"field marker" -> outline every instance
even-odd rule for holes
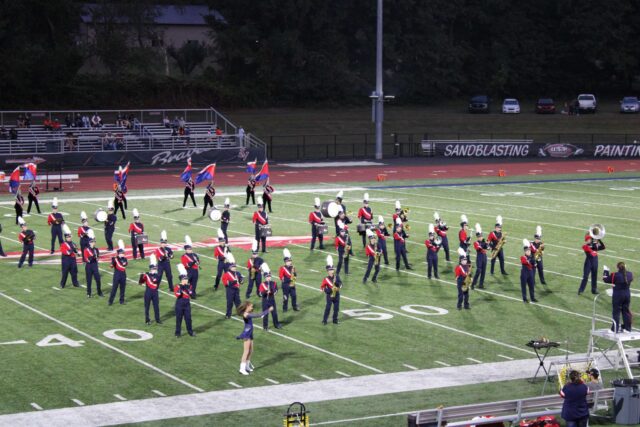
[[[405,364],[403,364],[403,366],[409,369],[413,370],[417,370],[419,369],[411,365]]]
[[[276,385],[281,383],[279,383],[279,382],[269,378],[265,378],[265,380],[271,383]]]
[[[53,289],[57,291],[59,291],[62,289],[58,288],[60,287],[52,286],[52,290]]]
[[[152,389],[152,392],[159,396],[163,397],[167,397],[165,396],[167,395],[159,391],[154,389],[153,391]]]
[[[501,357],[508,360],[514,360],[514,358],[500,354],[497,354],[498,357]]]
[[[114,394],[113,396],[117,399],[122,401],[126,401],[127,399],[122,396],[118,394]]]
[[[318,270],[310,269],[309,270],[310,272],[319,273],[319,271]]]
[[[23,344],[27,344],[27,341],[23,340],[16,340],[18,341],[14,341],[4,342],[0,343],[0,345],[10,345]]]
[[[300,376],[310,381],[315,381],[315,379],[311,377],[304,374],[300,374]]]
[[[85,406],[85,404],[81,401],[77,399],[70,399],[79,406]]]
[[[338,374],[345,377],[351,377],[351,375],[345,373],[340,371],[334,371]]]
[[[34,409],[39,410],[43,410],[43,408],[41,406],[34,402],[30,403],[30,404]]]
[[[434,363],[436,363],[446,367],[450,367],[451,365],[447,363],[441,361],[435,360]]]
[[[467,357],[466,359],[475,363],[482,364],[483,362],[476,359],[471,358]]]
[[[236,383],[232,382],[228,382],[228,384],[229,384],[236,388],[242,388],[242,386]]]
[[[32,291],[28,289],[25,289],[23,290],[29,293],[33,292]]]

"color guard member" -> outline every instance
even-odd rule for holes
[[[34,231],[28,229],[25,221],[22,217],[18,217],[18,222],[20,226],[20,232],[18,235],[18,240],[22,243],[23,247],[22,253],[18,263],[18,268],[21,268],[28,254],[28,266],[32,267],[33,263],[34,253],[34,245],[35,235]]]
[[[230,200],[229,198],[225,198],[223,211],[221,215],[221,229],[224,234],[224,238],[226,243],[228,244],[228,235],[227,230],[230,223]]]
[[[531,302],[539,302],[535,297],[535,268],[536,262],[534,257],[531,252],[530,243],[527,239],[523,239],[524,256],[523,254],[520,259],[521,263],[521,273],[520,277],[522,297],[524,303],[529,303],[526,292],[528,287]]]
[[[363,283],[366,283],[370,274],[372,269],[374,269],[374,273],[372,279],[372,283],[377,283],[377,277],[379,273],[380,269],[380,260],[382,255],[377,243],[376,235],[370,230],[366,230],[366,234],[370,243],[365,247],[365,253],[368,258],[368,262],[367,267],[365,274],[363,278]]]
[[[14,207],[16,214],[16,225],[20,225],[19,224],[18,218],[22,218],[23,214],[24,199],[22,195],[19,186],[16,192]]]
[[[469,300],[469,289],[464,287],[465,280],[471,272],[468,262],[468,255],[464,249],[461,246],[458,250],[459,260],[459,265],[455,269],[455,273],[458,293],[457,304],[457,309],[461,310],[464,303],[464,309],[470,309]]]
[[[408,262],[406,254],[406,243],[405,238],[406,234],[403,230],[402,221],[400,217],[397,217],[395,221],[396,222],[395,229],[393,236],[394,240],[394,249],[396,261],[396,271],[399,271],[400,267],[400,260],[402,259],[407,270],[412,270],[411,266]]]
[[[84,257],[85,255],[84,251],[89,245],[89,239],[88,231],[92,229],[88,224],[88,220],[86,212],[82,211],[80,216],[81,218],[81,224],[77,230],[77,234],[79,238],[80,250],[82,254],[82,258],[83,262],[85,261]]]
[[[262,197],[266,208],[268,205],[268,209],[269,213],[272,213],[272,195],[275,191],[273,186],[271,186],[268,179],[266,180],[263,186],[263,193]]]
[[[54,254],[54,245],[57,239],[59,245],[63,244],[63,236],[62,227],[64,223],[64,219],[62,214],[58,210],[58,199],[54,196],[52,203],[52,211],[49,215],[47,219],[47,223],[51,228],[51,249],[50,254]]]
[[[103,297],[103,294],[101,290],[101,277],[99,271],[99,266],[98,266],[100,255],[99,249],[95,247],[96,240],[95,239],[95,235],[93,229],[88,230],[89,243],[83,252],[83,258],[85,265],[85,272],[87,287],[87,297],[92,298],[92,280],[95,279],[96,285],[96,289],[98,296]]]
[[[384,222],[384,218],[380,215],[378,218],[378,225],[375,230],[377,238],[377,242],[379,249],[382,253],[384,260],[385,265],[389,265],[387,248],[386,241],[390,235]]]
[[[369,205],[369,194],[365,192],[363,200],[363,206],[359,210],[357,215],[360,220],[360,222],[364,227],[363,231],[358,233],[362,236],[363,247],[367,247],[367,235],[366,230],[372,228],[373,213],[371,208]]]
[[[115,225],[117,221],[117,215],[115,215],[114,210],[113,200],[109,199],[108,202],[108,209],[107,207],[108,212],[107,219],[104,224],[104,233],[108,251],[114,251],[113,240],[113,235],[115,231]]]
[[[309,215],[308,221],[311,225],[311,232],[312,236],[310,250],[314,250],[316,238],[319,243],[319,249],[324,249],[323,241],[324,235],[320,233],[319,234],[318,225],[324,225],[325,223],[323,215],[320,208],[321,206],[320,200],[317,196],[314,200],[314,210]]]
[[[237,270],[236,261],[232,253],[228,252],[226,258],[228,265],[228,269],[224,274],[222,278],[222,282],[225,289],[227,306],[226,307],[226,317],[228,320],[231,316],[233,306],[235,305],[236,309],[240,306],[240,286],[244,281],[244,277]]]
[[[488,237],[488,242],[492,250],[496,248],[503,236],[502,229],[502,216],[498,215],[496,218],[495,228]],[[490,272],[493,276],[494,272],[494,268],[497,258],[500,262],[501,275],[509,275],[505,270],[505,265],[503,248],[501,247],[496,256],[491,258],[491,268]]]
[[[590,232],[585,235],[585,243],[582,248],[585,254],[585,258],[583,270],[583,277],[578,291],[578,295],[582,294],[585,290],[590,274],[591,276],[591,288],[592,294],[598,294],[597,285],[598,255],[598,251],[605,250],[605,246],[601,239],[596,239]]]
[[[255,369],[250,360],[253,353],[253,319],[267,316],[269,312],[275,308],[270,306],[270,309],[258,314],[254,314],[253,311],[254,305],[249,301],[244,301],[237,309],[237,314],[243,318],[244,324],[243,332],[235,338],[243,340],[243,353],[239,372],[243,375],[247,375]]]
[[[61,278],[60,287],[64,288],[66,284],[67,276],[71,274],[72,283],[74,287],[80,287],[77,277],[77,266],[76,257],[78,253],[77,247],[72,241],[72,235],[68,226],[64,223],[63,230],[65,241],[60,245],[61,257],[62,276]]]
[[[444,251],[446,261],[450,261],[449,246],[447,232],[449,228],[445,222],[441,218],[438,212],[434,212],[435,225],[436,229],[435,230],[438,235],[441,239],[441,246]]]
[[[174,256],[173,250],[167,245],[168,241],[166,231],[162,229],[161,234],[160,243],[159,247],[155,249],[155,255],[157,262],[158,283],[161,283],[164,274],[166,274],[169,290],[172,293],[174,289],[172,271],[170,261]]]
[[[149,272],[140,275],[139,284],[144,285],[145,287],[144,301],[145,319],[145,323],[150,326],[151,322],[149,314],[150,305],[153,304],[155,320],[156,324],[163,324],[160,318],[159,303],[159,297],[158,290],[160,283],[160,278],[157,272],[157,266],[158,266],[155,254],[151,254],[149,263]]]
[[[297,273],[292,263],[292,257],[290,252],[287,248],[283,248],[284,265],[280,267],[279,273],[279,277],[281,281],[283,292],[283,312],[287,312],[290,299],[292,303],[292,307],[294,311],[299,311],[299,308],[297,304],[297,294],[295,285],[297,278]]]
[[[199,256],[193,252],[192,241],[190,237],[186,234],[184,247],[185,253],[181,258],[181,262],[187,272],[191,293],[191,298],[195,300],[197,297],[197,287],[199,276],[200,263]]]
[[[257,206],[258,210],[254,212],[252,219],[253,224],[254,222],[255,239],[258,243],[258,248],[262,243],[262,252],[266,254],[266,236],[263,237],[261,233],[261,226],[267,225],[269,222],[267,213],[264,208],[262,199],[259,196]]]
[[[476,283],[478,283],[478,288],[484,289],[484,282],[487,265],[487,251],[489,247],[483,236],[480,224],[476,223],[475,230],[476,228],[476,242],[474,242],[474,248],[476,251],[476,272],[475,272],[472,284],[471,289],[475,289]]]
[[[136,241],[136,237],[140,235],[144,234],[144,224],[140,222],[140,215],[138,210],[134,207],[133,214],[134,222],[130,224],[129,230],[130,234],[133,253],[133,260],[137,259],[138,251],[140,254],[140,258],[143,259],[145,258],[144,245],[143,243],[137,244]]]
[[[202,216],[205,216],[207,209],[210,206],[212,209],[214,206],[213,200],[216,192],[213,184],[213,180],[211,180],[207,186],[206,189],[204,197],[204,203]]]
[[[425,245],[427,249],[426,259],[427,261],[427,268],[428,278],[431,279],[433,270],[433,276],[437,279],[439,279],[438,272],[438,252],[440,248],[440,244],[436,243],[436,233],[435,228],[433,224],[429,224],[428,229],[429,231],[427,240],[425,240]]]
[[[332,256],[328,255],[326,259],[326,266],[327,276],[324,278],[320,288],[325,294],[326,304],[322,322],[323,325],[326,325],[328,320],[329,314],[333,305],[333,323],[338,324],[339,307],[340,299],[340,288],[342,287],[342,283],[339,277],[335,273]]]
[[[271,312],[273,324],[276,329],[281,329],[282,327],[278,319],[275,296],[278,291],[277,282],[272,277],[271,272],[267,264],[263,262],[261,269],[263,274],[264,280],[259,286],[258,290],[258,294],[262,299],[262,305],[263,311],[269,310]],[[263,328],[266,332],[268,329],[268,316],[263,317]],[[273,306],[273,310],[269,309]]]
[[[194,194],[195,184],[192,178],[193,177],[189,177],[189,180],[186,182],[184,190],[183,208],[185,208],[188,198],[191,198],[194,207],[197,207],[195,200]]]
[[[182,263],[177,265],[179,274],[180,284],[174,287],[174,294],[176,298],[175,308],[174,309],[176,317],[176,325],[175,334],[176,338],[181,338],[181,332],[182,320],[185,320],[187,331],[190,336],[195,337],[195,333],[192,328],[192,324],[190,300],[192,295],[191,285],[189,283],[188,275],[187,271]]]
[[[38,187],[36,186],[35,181],[32,181],[30,187],[29,186],[28,199],[28,206],[27,213],[30,213],[32,206],[32,204],[35,204],[38,214],[40,214],[41,213],[39,205],[38,197],[39,193],[40,192]]]
[[[255,179],[255,175],[251,174],[248,180],[248,181],[246,189],[246,205],[250,204],[249,203],[249,202],[250,197],[252,201],[252,205],[256,203],[255,198],[255,187],[257,183]]]
[[[603,282],[612,284],[613,289],[612,300],[612,315],[613,323],[611,329],[614,333],[625,332],[631,332],[632,326],[632,317],[630,309],[630,303],[631,299],[630,286],[633,279],[632,273],[627,271],[624,262],[617,262],[617,272],[610,274],[608,267],[604,265]],[[620,317],[621,313],[623,320],[622,327],[620,324]]]
[[[118,215],[116,211],[121,210],[122,218],[126,219],[125,209],[125,205],[126,199],[121,187],[120,184],[116,184],[114,191],[114,201],[115,209],[114,214]]]
[[[111,267],[114,271],[112,286],[108,303],[110,307],[112,304],[119,289],[119,304],[125,304],[126,281],[127,281],[126,269],[128,265],[128,261],[125,255],[125,246],[123,240],[119,239],[118,242],[118,248],[116,256],[111,258]]]
[[[461,217],[459,236],[459,247],[463,249],[469,256],[469,249],[471,237],[469,231],[468,221],[467,216],[463,214]]]
[[[536,267],[539,277],[541,284],[546,285],[545,278],[544,280],[543,260],[544,244],[541,239],[542,234],[542,230],[541,226],[536,226],[536,232],[534,236],[534,240],[531,244],[531,250],[534,255],[536,259]]]
[[[339,232],[335,239],[335,247],[338,253],[339,260],[336,274],[339,276],[342,267],[344,262],[345,274],[349,275],[349,262],[350,240],[347,234],[346,225],[341,222],[343,221],[338,221],[338,224],[337,224]]]
[[[250,298],[254,285],[255,285],[256,289],[256,293],[259,286],[262,281],[262,273],[261,267],[264,261],[261,257],[258,256],[258,243],[255,239],[252,244],[252,249],[251,256],[247,262],[247,272],[249,279],[248,287],[247,288],[245,297],[248,299]]]
[[[218,261],[217,266],[217,270],[214,287],[214,291],[218,289],[221,280],[226,270],[226,263],[225,261],[227,254],[228,249],[226,248],[225,235],[219,227],[217,231],[218,239],[218,244],[214,251],[214,258]]]

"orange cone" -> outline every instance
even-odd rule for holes
[[[607,173],[611,174],[614,173],[614,167],[610,166],[608,166],[607,169]]]

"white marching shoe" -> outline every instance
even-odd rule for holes
[[[254,367],[251,362],[248,362],[246,366],[246,371],[251,372],[255,371],[254,370]]]
[[[249,375],[249,372],[247,370],[247,364],[245,363],[241,363],[240,366],[239,373],[241,373],[243,375]]]

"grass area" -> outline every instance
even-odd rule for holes
[[[237,373],[242,346],[235,339],[242,329],[241,320],[224,320],[225,302],[223,292],[212,290],[215,267],[212,248],[195,248],[204,261],[193,314],[197,338],[174,339],[173,300],[163,282],[160,304],[164,325],[144,325],[142,288],[136,285],[138,273],[146,271],[147,261],[131,261],[128,273],[127,304],[108,307],[105,299],[87,299],[83,288],[54,289],[59,283],[59,256],[42,256],[34,267],[17,271],[15,259],[1,259],[0,274],[13,279],[0,282],[0,292],[51,317],[47,318],[7,298],[0,297],[0,308],[5,314],[0,334],[0,342],[23,340],[28,343],[3,347],[10,370],[6,370],[0,413],[30,411],[32,401],[46,409],[74,406],[73,398],[89,404],[116,402],[115,393],[130,399],[154,397],[154,389],[170,396],[193,392],[195,387],[206,391],[230,389],[229,381],[245,387],[269,385],[267,378],[283,383],[300,382],[302,373],[317,379],[339,378],[336,370],[355,376],[407,370],[404,363],[422,369],[438,367],[437,360],[456,366],[469,364],[469,357],[485,362],[504,361],[498,354],[516,359],[533,357],[524,343],[542,335],[558,341],[568,340],[570,351],[586,352],[593,304],[591,295],[577,296],[583,261],[581,247],[586,229],[592,222],[605,224],[607,250],[601,253],[600,263],[613,267],[618,260],[625,260],[631,272],[638,267],[635,230],[640,197],[638,180],[472,185],[455,187],[379,188],[369,190],[374,216],[382,214],[389,223],[396,199],[410,210],[409,258],[416,270],[398,273],[392,268],[382,268],[378,285],[361,283],[365,262],[360,237],[354,234],[355,257],[351,261],[351,274],[345,277],[341,310],[361,310],[388,315],[385,320],[370,321],[342,312],[342,325],[320,325],[325,300],[319,290],[327,253],[335,253],[329,243],[327,251],[310,253],[306,244],[289,245],[299,276],[298,292],[302,312],[279,313],[284,325],[281,335],[256,330],[255,374],[245,378]],[[441,281],[426,279],[424,239],[435,210],[451,225],[452,251],[458,247],[455,242],[460,214],[467,214],[472,225],[479,222],[488,235],[498,214],[503,216],[508,239],[505,249],[509,276],[486,276],[486,290],[471,293],[471,311],[457,311],[452,264],[446,264],[440,254]],[[442,404],[465,403],[539,393],[516,381],[494,389],[475,386],[454,391],[412,393],[403,405],[399,396],[313,404],[314,422],[361,414],[410,410]],[[138,207],[152,244],[158,241],[161,229],[167,229],[170,241],[180,246],[186,233],[197,243],[213,238],[217,225],[200,216],[199,210],[181,208],[178,197],[163,198],[131,200],[128,208]],[[310,233],[306,219],[315,196],[327,201],[336,195],[319,183],[313,192],[276,193],[271,221],[275,236],[301,236]],[[543,226],[547,287],[537,285],[538,304],[523,305],[520,295],[518,259],[523,238],[531,239],[537,225]],[[87,194],[65,193],[60,204],[73,231],[78,226],[80,210],[91,212],[104,203],[87,200]],[[233,195],[231,238],[253,235],[252,207],[241,206],[245,198]],[[0,205],[5,218],[2,238],[5,251],[19,251],[11,206]],[[38,235],[36,246],[47,249],[51,240],[44,213],[25,218]],[[136,330],[152,334],[152,338],[144,341],[116,341],[103,334],[113,328]],[[243,413],[184,421],[195,424],[241,422]],[[611,301],[604,295],[597,303],[598,327],[607,327]],[[37,346],[38,341],[56,333],[82,344],[78,345]],[[279,423],[282,409],[251,411],[249,415]],[[345,191],[347,210],[357,211],[363,191]],[[264,258],[274,271],[282,264],[281,248],[273,248]],[[128,241],[128,221],[118,220],[116,237]],[[142,365],[136,358],[184,380],[185,384]],[[249,252],[235,247],[236,260],[244,266]],[[102,228],[94,223],[99,246],[104,247]],[[103,264],[103,283],[111,282],[111,271]],[[332,357],[311,347],[319,347],[353,361]],[[427,306],[447,310],[444,315],[433,315]],[[631,308],[637,314],[637,289],[637,284]],[[104,345],[112,346],[134,357],[127,357]],[[605,382],[615,377],[613,373],[605,373]],[[80,283],[85,284],[83,270],[80,266]],[[407,312],[409,306],[426,314]],[[226,187],[218,192],[243,190]],[[175,363],[178,358],[189,363]]]

